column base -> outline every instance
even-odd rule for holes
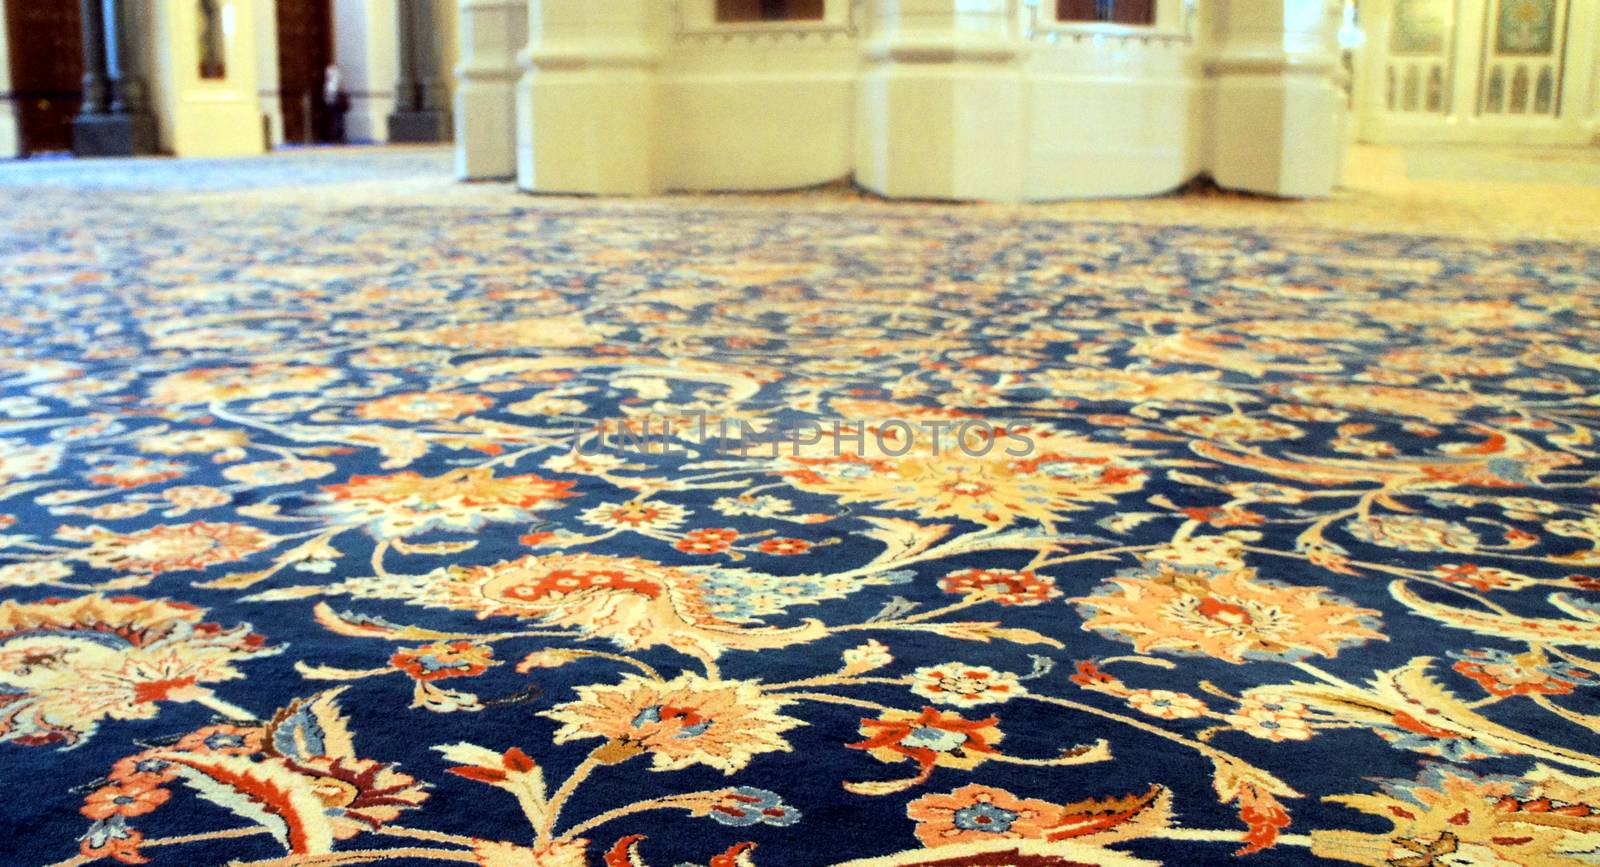
[[[424,110],[422,111],[399,111],[391,113],[388,117],[388,139],[390,143],[434,143],[447,141],[449,128],[445,113],[441,110]]]
[[[157,152],[157,137],[154,119],[148,115],[106,114],[102,115],[80,115],[72,120],[72,153],[78,157],[115,157],[153,154]]]
[[[532,72],[518,86],[518,186],[523,190],[540,193],[645,196],[662,192],[656,167],[658,93],[653,66],[642,66]]]

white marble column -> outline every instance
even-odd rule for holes
[[[456,174],[463,180],[511,178],[516,175],[516,84],[521,71],[517,55],[527,42],[528,0],[459,0],[459,62],[455,69],[457,81],[454,94]]]
[[[8,30],[6,20],[7,5],[18,0],[0,0],[0,94],[4,94],[0,99],[0,159],[19,157],[21,151],[20,132],[16,102],[10,95],[13,86],[11,81],[9,47],[7,40]]]
[[[284,134],[278,58],[279,44],[277,30],[277,0],[258,0],[253,27],[255,34],[256,72],[260,109],[265,119],[267,146],[270,149],[284,143]]]
[[[644,195],[659,191],[656,152],[658,97],[657,75],[670,29],[670,0],[529,0],[529,44],[523,55],[523,74],[517,86],[517,178],[520,189],[539,192]]]
[[[1225,188],[1287,197],[1320,197],[1329,195],[1338,184],[1344,144],[1340,121],[1344,96],[1340,87],[1338,32],[1342,17],[1341,0],[1214,0],[1214,52],[1206,64],[1211,81],[1211,172],[1217,183]]]
[[[970,200],[1015,201],[1024,198],[1026,110],[1018,0],[872,0],[867,5],[862,74],[857,87],[856,145],[856,179],[863,187],[886,196]]]

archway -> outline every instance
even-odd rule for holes
[[[327,70],[334,58],[334,31],[330,0],[276,0],[279,89],[284,142],[291,144],[323,143],[339,140],[334,108],[328,104],[325,94]]]
[[[78,0],[10,0],[5,9],[13,99],[17,108],[22,155],[72,150],[72,122],[82,104],[83,40]]]

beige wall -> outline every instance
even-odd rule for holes
[[[1205,0],[1210,26],[1186,16],[1181,0],[1162,0],[1154,27],[1054,22],[1054,3],[1001,0],[828,0],[820,21],[720,23],[711,0],[532,0],[529,5],[529,44],[515,110],[519,186],[539,192],[646,194],[678,189],[782,189],[850,176],[869,190],[896,197],[1007,201],[1160,194],[1207,170],[1237,189],[1294,196],[1327,195],[1336,181],[1343,144],[1337,85],[1338,0]]]

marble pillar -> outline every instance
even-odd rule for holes
[[[390,142],[401,143],[442,142],[449,138],[448,115],[440,100],[444,90],[439,47],[435,29],[432,0],[397,0],[398,20],[397,24],[398,74],[395,89],[395,109],[388,117],[388,137]]]
[[[155,153],[157,146],[155,122],[147,103],[146,92],[136,47],[140,42],[135,33],[136,23],[127,0],[80,0],[84,46],[84,95],[82,109],[73,122],[73,153],[77,156],[126,156]]]
[[[460,0],[459,46],[461,59],[456,69],[457,83],[454,96],[456,169],[458,178],[469,180],[512,178],[516,172],[516,149],[515,87],[521,72],[517,55],[526,46],[528,18],[527,0]]]

